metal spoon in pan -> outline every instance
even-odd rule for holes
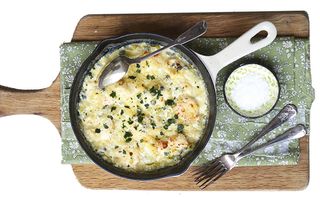
[[[201,21],[196,24],[182,34],[168,45],[161,48],[151,53],[144,56],[133,59],[131,59],[123,55],[121,55],[113,60],[108,66],[104,69],[99,78],[99,84],[98,84],[101,89],[108,85],[112,84],[122,79],[127,72],[129,67],[129,65],[134,64],[140,63],[142,61],[148,59],[148,58],[160,53],[162,51],[177,45],[181,45],[186,43],[199,37],[205,33],[207,29],[207,24],[205,21]]]

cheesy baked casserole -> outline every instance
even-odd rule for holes
[[[98,78],[103,70],[113,59],[122,54],[130,58],[135,58],[159,49],[161,45],[154,45],[144,42],[125,45],[119,49],[105,55],[96,63],[84,80],[80,95],[78,106],[79,117],[81,122],[82,131],[94,150],[106,160],[118,167],[131,171],[149,171],[177,164],[187,153],[191,151],[202,136],[209,115],[208,104],[208,93],[204,82],[199,71],[176,51],[169,49],[138,64],[130,65],[127,75],[123,79],[116,83],[106,87],[102,91],[98,86]]]

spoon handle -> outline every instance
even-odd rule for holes
[[[186,43],[194,39],[199,37],[204,34],[207,30],[208,25],[207,25],[206,21],[201,21],[196,24],[183,33],[174,41],[176,45],[181,45]]]
[[[238,151],[239,156],[243,152],[250,148],[253,144],[264,136],[271,131],[276,128],[283,124],[283,123],[296,116],[297,112],[296,106],[292,104],[288,104],[264,127],[263,128],[259,134],[257,135],[249,142],[242,148]]]
[[[282,134],[271,140],[265,143],[252,148],[248,149],[239,155],[238,160],[239,160],[244,157],[251,154],[256,151],[261,149],[269,147],[282,142],[300,138],[306,135],[307,133],[305,126],[301,124],[299,124],[294,127],[289,129]]]
[[[206,21],[201,21],[196,24],[180,35],[178,38],[167,45],[155,51],[144,56],[133,59],[130,63],[132,64],[134,63],[138,63],[155,55],[160,53],[162,51],[177,45],[181,45],[186,43],[199,37],[204,34],[207,30],[207,25]]]

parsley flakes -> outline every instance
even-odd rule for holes
[[[112,91],[110,95],[113,99],[114,98],[116,97],[116,92],[114,91]]]
[[[164,96],[161,94],[161,89],[158,89],[153,86],[152,87],[149,91],[150,91],[150,92],[153,96],[157,96],[157,100],[160,96]]]
[[[184,125],[183,124],[179,124],[178,123],[177,128],[178,133],[182,133],[184,129]]]
[[[125,140],[126,142],[130,142],[132,139],[133,134],[130,132],[126,131],[124,135]]]
[[[102,131],[98,128],[96,128],[95,131],[95,133],[100,133]]]
[[[149,75],[149,74],[145,77],[149,80],[154,80],[155,78],[155,76],[153,75]]]
[[[169,99],[165,101],[165,105],[167,105],[171,106],[175,104],[174,100],[173,99]]]

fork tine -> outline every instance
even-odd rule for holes
[[[221,163],[222,162],[218,159],[216,159],[211,162],[207,164],[200,169],[197,170],[204,174],[208,173],[210,171],[215,167]]]
[[[218,164],[220,165],[215,166],[217,167],[211,168],[211,171],[206,173],[203,173],[201,179],[198,179],[199,183],[200,182],[205,179],[209,179],[211,177],[216,175],[214,174],[217,174],[220,170],[220,169],[224,167],[222,164]]]
[[[194,180],[195,182],[200,181],[198,180],[204,177],[210,172],[217,170],[217,167],[218,169],[220,165],[219,162],[215,162],[217,163],[214,163],[214,165],[210,166],[206,169],[201,171],[200,170],[197,176],[196,175]]]
[[[201,172],[207,168],[208,166],[208,164],[204,164],[204,165],[196,167],[196,168],[192,170],[192,174],[195,175],[199,174]]]
[[[200,188],[209,181],[213,178],[220,174],[223,169],[223,166],[219,166],[217,169],[212,172],[213,173],[208,174],[200,179],[197,183],[197,186],[198,184]]]
[[[219,163],[217,163],[219,164],[214,167],[209,169],[211,170],[207,172],[204,172],[195,179],[196,180],[194,181],[199,183],[203,180],[209,178],[218,172],[223,166]]]
[[[208,184],[204,185],[202,186],[204,187],[200,187],[202,190],[206,188],[208,186],[212,184],[220,178],[225,174],[229,171],[228,170],[224,168],[224,170],[217,176],[213,179],[210,179],[212,180],[206,183]]]
[[[207,168],[208,167],[212,165],[216,162],[218,158],[216,159],[215,159],[207,163],[197,167],[197,168],[192,171],[193,172],[195,172],[201,170],[202,172],[202,170]]]
[[[219,164],[219,161],[217,160],[215,160],[211,162],[210,163],[195,169],[194,172],[193,176],[195,176],[201,173],[207,173],[210,169],[210,168],[214,167]]]

